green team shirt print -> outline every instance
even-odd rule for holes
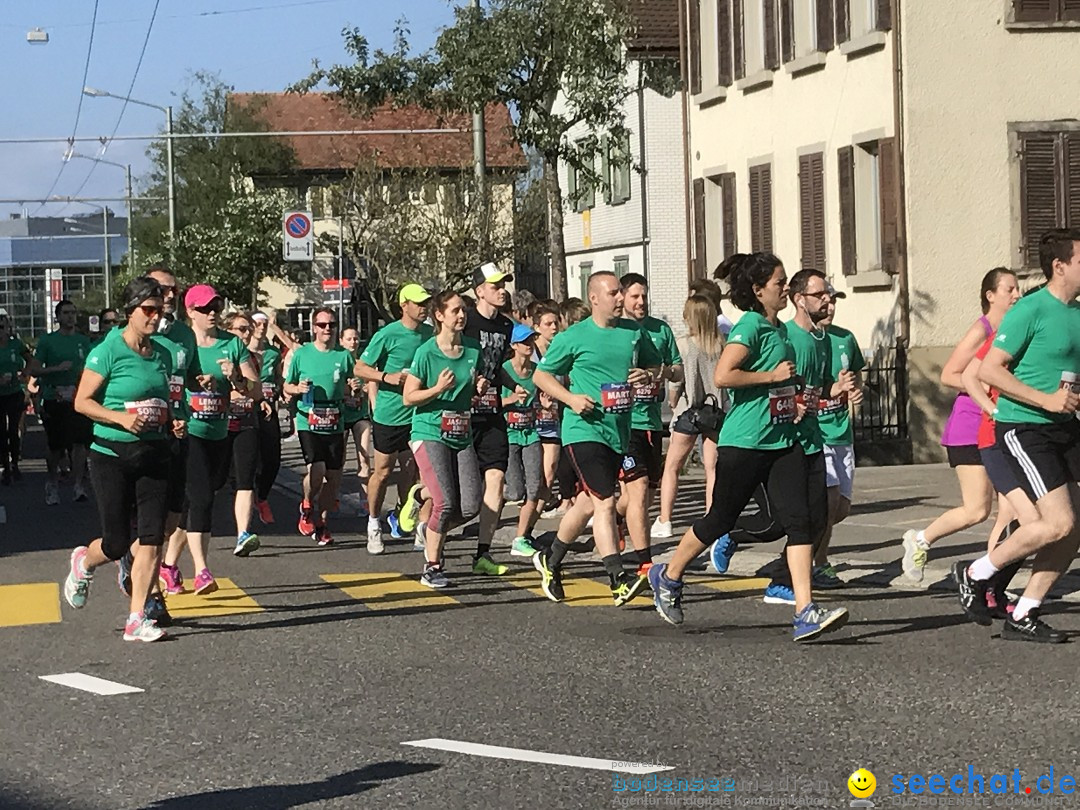
[[[142,414],[148,427],[137,435],[114,425],[93,422],[93,449],[110,456],[116,456],[115,452],[99,442],[104,441],[131,443],[139,441],[164,441],[171,433],[172,414],[169,405],[169,380],[172,373],[172,357],[168,349],[159,343],[151,341],[152,352],[147,358],[132,349],[117,331],[106,336],[90,353],[86,362],[86,369],[100,375],[104,379],[94,398],[107,409],[112,411]]]
[[[195,378],[202,373],[194,333],[187,324],[177,321],[172,321],[152,336],[153,342],[165,348],[171,354],[170,401],[175,418],[185,420],[189,417],[187,401],[187,392],[190,386],[195,386]]]
[[[1006,314],[997,332],[993,345],[1007,352],[1012,358],[1010,369],[1019,381],[1043,393],[1052,393],[1064,385],[1071,385],[1076,391],[1080,390],[1080,303],[1074,300],[1067,303],[1060,301],[1045,288],[1019,300]],[[998,403],[997,423],[1032,423],[1037,424],[1066,423],[1075,418],[1073,414],[1054,414],[1012,399],[1001,392]]]
[[[344,412],[344,397],[348,378],[352,375],[354,366],[351,354],[344,348],[336,345],[325,351],[321,350],[312,342],[299,347],[293,352],[285,382],[294,386],[304,380],[311,380],[313,387],[312,402],[310,406],[304,404],[304,395],[298,395],[298,429],[324,434],[341,434],[345,431]]]
[[[619,319],[613,327],[600,327],[591,317],[556,335],[537,369],[556,375],[570,375],[570,393],[586,395],[593,399],[595,406],[591,412],[579,415],[569,408],[564,408],[561,439],[564,445],[586,442],[600,442],[620,455],[625,453],[629,443],[633,394],[631,386],[626,381],[631,368],[658,367],[662,362],[656,348],[637,322],[629,319]]]
[[[34,357],[45,367],[56,366],[66,361],[71,363],[69,370],[46,373],[40,376],[42,397],[46,400],[74,401],[74,394],[86,359],[91,349],[90,338],[78,332],[66,335],[56,331],[42,336],[38,341]]]
[[[802,378],[803,386],[797,397],[797,401],[805,405],[806,409],[804,416],[795,427],[797,440],[807,456],[823,451],[824,443],[817,416],[821,400],[825,393],[826,386],[831,387],[828,336],[824,329],[817,332],[808,332],[793,320],[786,324],[788,337],[794,350],[797,374]]]
[[[361,389],[354,395],[349,393],[349,389],[346,387],[343,401],[344,417],[347,425],[362,420],[370,419],[370,408],[366,392]],[[356,357],[350,353],[353,363],[355,368]],[[349,377],[353,379],[354,375],[351,370]]]
[[[522,404],[503,407],[507,425],[509,443],[520,446],[527,446],[539,442],[540,438],[536,428],[538,401],[537,391],[531,373],[525,376],[518,375],[513,367],[512,362],[508,360],[503,364],[503,368],[510,379],[525,389],[530,397]],[[508,397],[514,395],[514,390],[503,386],[501,390],[501,397]]]
[[[818,422],[825,444],[835,446],[849,446],[853,444],[853,433],[848,394],[845,392],[835,398],[826,398],[824,394],[818,410]],[[864,357],[855,337],[850,331],[834,325],[828,327],[830,359],[830,380],[837,380],[841,371],[861,372],[865,366]]]
[[[423,390],[433,387],[442,369],[449,369],[455,378],[454,386],[431,400],[415,408],[411,418],[411,441],[439,441],[456,450],[462,450],[471,443],[471,409],[476,386],[477,368],[481,354],[480,342],[463,336],[461,356],[457,358],[448,357],[433,338],[424,343],[416,353],[407,372],[418,379]]]
[[[781,449],[792,446],[796,439],[794,420],[796,413],[796,381],[730,389],[731,408],[724,421],[718,440],[718,445],[762,450]],[[741,368],[746,372],[767,373],[785,361],[795,361],[795,352],[787,336],[787,326],[782,322],[774,326],[761,313],[749,312],[742,317],[732,329],[727,342],[745,346],[749,351],[749,357]]]
[[[188,429],[190,434],[204,440],[221,440],[227,438],[229,404],[232,385],[224,374],[219,360],[227,360],[237,367],[250,358],[248,350],[237,336],[218,330],[218,336],[210,346],[197,346],[196,354],[202,374],[212,376],[216,383],[211,391],[187,391],[187,402],[190,419]]]
[[[377,332],[359,358],[368,365],[388,374],[410,371],[411,363],[418,349],[434,335],[433,327],[423,322],[416,330],[411,330],[398,321],[384,327]],[[405,407],[402,401],[402,387],[378,383],[373,420],[383,425],[396,426],[410,424],[413,409]]]
[[[6,344],[0,345],[0,396],[5,396],[21,392],[21,384],[18,376],[26,364],[25,358],[26,346],[19,338],[9,337]],[[3,382],[6,376],[8,381]]]
[[[634,403],[632,413],[631,430],[656,431],[664,429],[661,411],[666,387],[661,381],[633,387]],[[673,331],[667,323],[651,316],[647,316],[640,322],[640,326],[650,339],[660,356],[662,365],[667,366],[681,365],[682,361]]]

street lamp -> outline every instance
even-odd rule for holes
[[[55,196],[52,201],[61,201],[74,202],[101,210],[103,219],[104,255],[105,306],[111,308],[112,290],[111,265],[109,239],[108,206],[100,206],[80,200]]]
[[[125,173],[126,203],[128,222],[127,226],[131,268],[137,268],[137,254],[133,228],[134,219],[133,214],[131,171],[131,164],[122,164],[101,158],[71,152],[67,152],[65,156],[65,161],[74,158],[83,159],[124,169]]]
[[[115,94],[99,89],[84,85],[83,94],[93,97],[107,97],[122,100],[131,103],[156,109],[165,113],[166,117],[167,155],[168,210],[170,241],[175,240],[176,227],[175,214],[175,197],[173,151],[173,112],[171,106],[163,106]]]

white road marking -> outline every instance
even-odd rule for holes
[[[143,689],[80,673],[65,673],[56,675],[38,676],[43,680],[99,695],[115,695],[144,692]]]
[[[903,490],[922,489],[926,489],[926,484],[913,485],[897,485],[859,489],[855,496],[867,493],[872,493],[894,491]]]
[[[640,774],[672,770],[673,766],[565,755],[437,738],[409,741],[401,743],[406,745],[485,757],[557,765],[587,769],[627,773]]]

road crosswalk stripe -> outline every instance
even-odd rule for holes
[[[613,598],[609,587],[606,583],[591,579],[565,576],[564,571],[563,583],[565,598],[563,604],[575,607],[588,606],[613,606]],[[527,591],[546,599],[540,584],[540,575],[532,571],[527,573],[513,574],[499,579]]]
[[[197,595],[190,591],[180,594],[168,595],[166,599],[167,608],[174,617],[194,618],[240,614],[259,612],[265,609],[230,579],[225,577],[216,578],[219,590],[207,595]]]
[[[338,587],[351,597],[363,603],[370,609],[384,611],[399,610],[405,608],[460,604],[457,600],[421,584],[417,575],[409,576],[394,572],[379,573],[333,574],[320,575],[322,580]]]
[[[61,616],[59,587],[57,583],[46,582],[5,585],[0,586],[0,627],[9,627],[61,622]]]

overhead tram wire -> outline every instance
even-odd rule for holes
[[[443,135],[471,133],[472,128],[431,128],[429,129],[386,129],[352,130],[280,131],[212,132],[174,133],[171,137],[175,140],[198,138],[267,137],[318,137],[364,135]],[[0,145],[13,144],[101,142],[105,136],[83,136],[71,138],[54,137],[0,138]],[[159,133],[147,135],[117,135],[112,140],[121,141],[152,141],[167,137]]]
[[[82,90],[86,83],[91,59],[99,5],[100,0],[95,0],[94,5],[89,39],[82,80],[80,84],[79,96],[76,115],[71,138],[69,142],[76,137],[84,98]],[[46,199],[51,196],[60,180],[68,163],[63,161],[47,193],[43,195]],[[33,213],[38,213],[45,205],[41,204]]]

